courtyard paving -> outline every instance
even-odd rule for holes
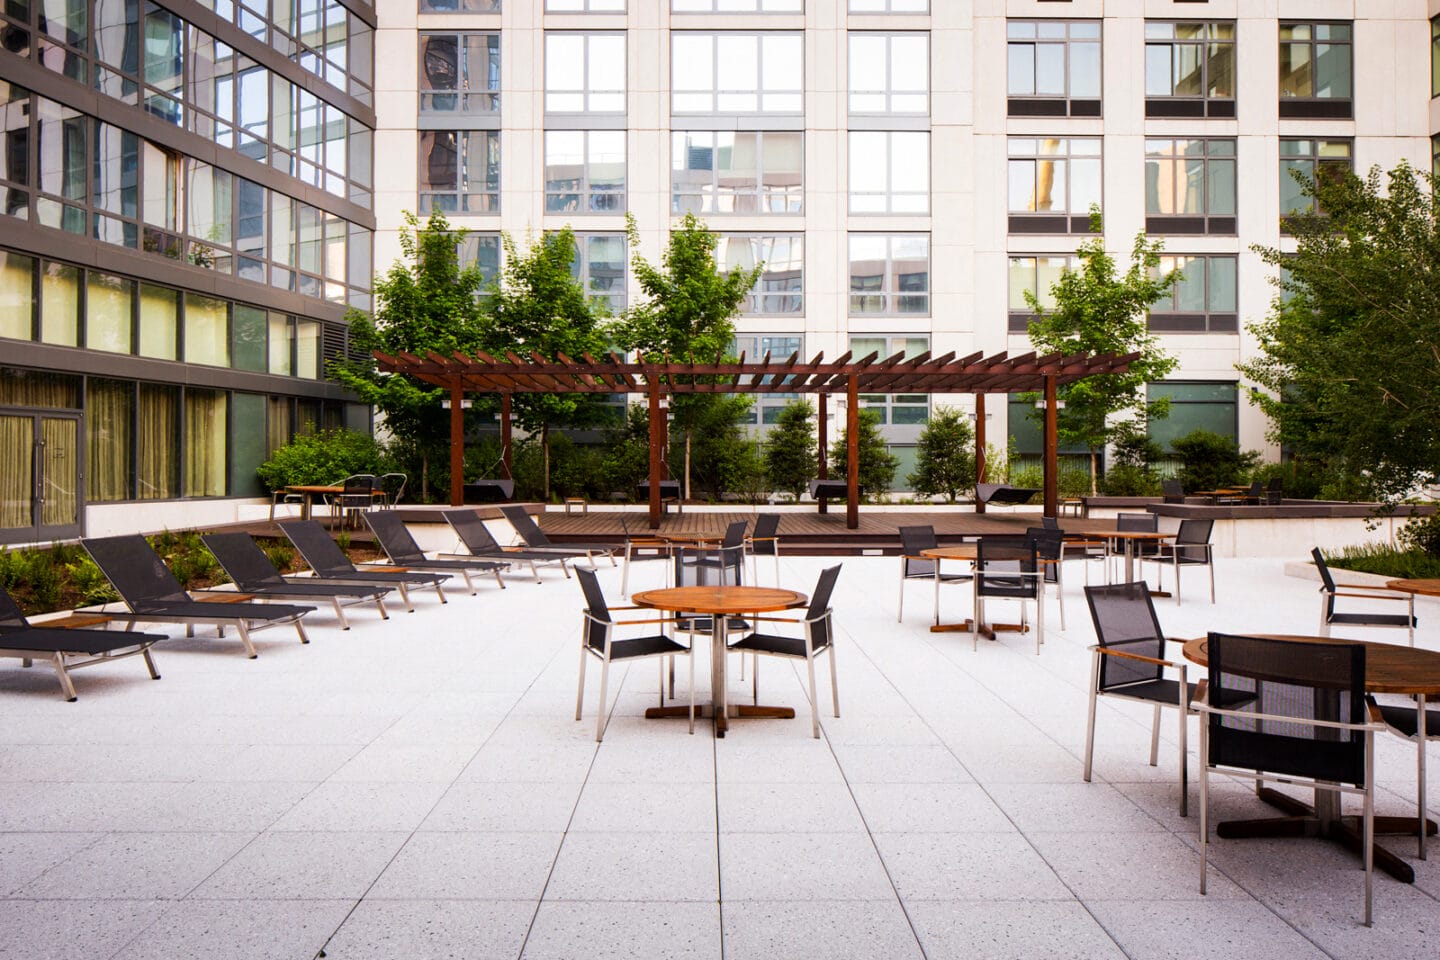
[[[896,559],[846,557],[834,603],[842,714],[836,720],[822,691],[822,738],[810,738],[800,669],[763,663],[761,700],[797,706],[797,720],[737,720],[728,738],[640,716],[658,697],[652,661],[613,672],[606,741],[593,740],[599,671],[590,670],[584,721],[574,722],[580,591],[554,571],[439,603],[432,594],[386,623],[356,607],[348,634],[322,609],[312,616],[308,648],[283,629],[255,634],[261,657],[247,662],[233,638],[179,639],[157,646],[158,683],[134,660],[77,672],[78,703],[63,703],[49,669],[0,665],[0,958],[279,960],[390,958],[1188,958],[1353,958],[1433,955],[1440,940],[1440,853],[1419,863],[1410,837],[1384,841],[1418,868],[1413,887],[1376,874],[1374,928],[1362,927],[1360,863],[1322,840],[1214,841],[1208,897],[1199,895],[1194,756],[1190,819],[1178,817],[1173,713],[1166,713],[1159,767],[1148,767],[1149,711],[1101,701],[1094,783],[1081,782],[1091,630],[1081,591],[1082,565],[1070,563],[1066,631],[1050,602],[1043,653],[1014,633],[972,651],[968,634],[931,634],[929,585],[908,586],[906,623],[896,623]],[[1208,604],[1200,574],[1187,573],[1187,602],[1156,601],[1166,632],[1184,638],[1210,629],[1313,633],[1317,617],[1314,584],[1284,576],[1278,560],[1223,560],[1217,568],[1219,603]],[[1377,813],[1413,812],[1414,747],[1389,735],[1379,741]],[[1227,781],[1213,791],[1216,819],[1267,814],[1246,787]],[[782,558],[782,583],[809,592],[826,558]],[[1440,608],[1421,602],[1419,643],[1440,649]],[[968,585],[943,589],[945,618],[962,619],[971,600]],[[649,562],[632,572],[632,589],[660,585],[661,566]],[[601,584],[618,604],[619,570],[601,565]],[[1356,637],[1404,642],[1394,631],[1364,631]],[[732,699],[749,695],[732,669]]]

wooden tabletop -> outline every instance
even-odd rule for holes
[[[718,543],[724,540],[724,533],[684,533],[656,532],[650,536],[676,543]]]
[[[935,559],[976,560],[978,555],[978,544],[974,542],[968,542],[959,544],[944,546],[922,550],[921,555],[926,558]]]
[[[343,485],[286,485],[284,488],[286,492],[314,494],[322,494],[343,493],[344,489]]]
[[[1396,579],[1387,581],[1385,585],[1388,589],[1409,593],[1430,596],[1440,596],[1440,578],[1431,578],[1429,579]]]
[[[664,610],[717,614],[772,612],[800,606],[808,602],[808,596],[797,591],[779,588],[744,586],[686,586],[642,591],[632,594],[631,599],[636,605]]]
[[[1319,643],[1362,644],[1366,649],[1366,670],[1365,687],[1368,692],[1433,696],[1440,695],[1440,652],[1386,643],[1346,640],[1313,636],[1285,635],[1259,635],[1266,639],[1278,639],[1298,643]],[[1183,650],[1185,658],[1203,666],[1208,664],[1208,638],[1197,638],[1185,642]]]

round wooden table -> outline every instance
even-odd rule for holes
[[[730,616],[771,612],[803,606],[809,600],[806,594],[782,588],[745,586],[688,586],[639,591],[629,598],[638,606],[685,614],[710,615],[712,624],[711,714],[714,718],[716,737],[725,737],[729,716],[793,718],[795,713],[792,707],[728,705],[726,699],[726,626]],[[646,710],[646,718],[688,715],[688,707],[653,707]]]
[[[1393,644],[1299,635],[1261,635],[1267,638],[1303,644],[1362,644],[1366,650],[1365,688],[1368,693],[1414,695],[1419,716],[1418,774],[1420,786],[1420,808],[1424,809],[1426,699],[1440,696],[1440,652]],[[1225,822],[1217,825],[1217,835],[1230,837],[1322,835],[1335,840],[1355,852],[1362,850],[1361,834],[1355,817],[1340,818],[1338,797],[1333,791],[1317,790],[1314,806],[1267,788],[1260,789],[1260,798],[1287,813],[1287,817]],[[1374,846],[1374,865],[1402,882],[1414,883],[1414,872],[1410,865],[1379,845]],[[1376,833],[1417,835],[1420,827],[1416,817],[1374,817]],[[1187,640],[1182,650],[1185,658],[1202,666],[1208,665],[1208,638]],[[1426,834],[1436,834],[1436,824],[1426,820]]]
[[[968,618],[962,622],[941,624],[939,617],[939,596],[942,579],[940,573],[941,560],[975,561],[979,550],[977,542],[962,543],[926,549],[921,551],[921,557],[935,561],[934,566],[934,621],[931,627],[931,632],[944,632],[971,631],[972,621]],[[994,639],[993,630],[985,633],[990,639]]]
[[[1434,578],[1427,579],[1396,579],[1387,581],[1385,585],[1387,589],[1418,595],[1440,597],[1440,579]]]

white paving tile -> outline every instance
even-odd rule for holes
[[[517,900],[441,900],[395,901],[367,900],[359,903],[325,946],[325,957],[343,960],[513,960],[517,957],[536,909],[536,902]]]
[[[636,957],[662,957],[683,960],[720,957],[720,909],[717,902],[569,902],[546,900],[539,908],[521,960],[629,960]]]
[[[919,960],[923,954],[900,903],[893,899],[886,901],[731,901],[724,906],[725,955],[728,960],[768,960],[779,957],[823,957],[829,960],[871,960],[882,957],[891,960]]]
[[[600,901],[714,901],[718,899],[715,833],[622,833],[571,833],[564,840],[545,894],[545,900]]]

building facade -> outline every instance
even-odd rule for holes
[[[1256,350],[1245,324],[1264,315],[1276,290],[1252,244],[1285,247],[1281,215],[1304,202],[1287,171],[1425,162],[1433,124],[1423,83],[1425,22],[1436,10],[1415,0],[714,0],[422,0],[379,4],[376,43],[377,263],[395,258],[400,211],[440,209],[470,231],[469,254],[496,270],[501,229],[517,238],[569,224],[581,238],[579,272],[592,293],[620,308],[636,293],[625,262],[624,213],[636,216],[646,257],[658,259],[672,219],[693,210],[718,234],[726,263],[767,266],[737,328],[746,355],[814,354],[1027,352],[1025,289],[1043,294],[1089,234],[1090,204],[1104,207],[1106,245],[1123,261],[1138,230],[1160,239],[1186,280],[1152,311],[1150,325],[1181,367],[1149,392],[1172,398],[1172,416],[1154,429],[1161,443],[1203,425],[1277,457],[1234,366]],[[868,397],[904,465],[933,402],[970,407],[970,398]],[[1014,435],[1021,453],[1040,450],[1038,432],[1023,406],[988,403],[990,438]],[[757,421],[772,421],[783,399],[757,410]]]
[[[368,3],[332,0],[10,0],[0,6],[0,200],[0,542],[39,541],[116,529],[146,529],[231,519],[238,500],[262,495],[254,468],[295,433],[344,424],[369,429],[370,413],[323,379],[323,362],[348,348],[345,310],[369,307],[373,257],[374,8]]]

